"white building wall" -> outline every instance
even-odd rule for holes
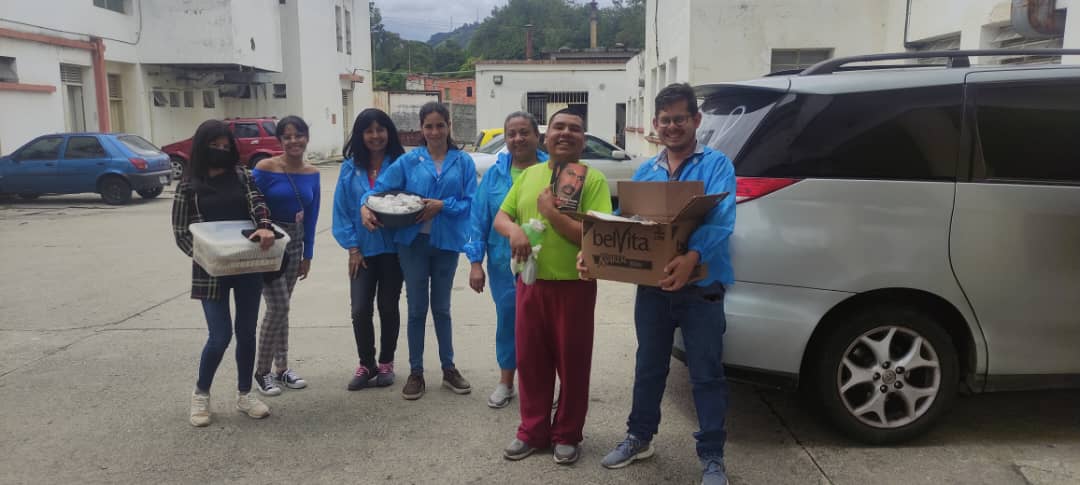
[[[274,0],[186,0],[182,2],[154,0],[143,0],[144,28],[138,49],[140,62],[158,64],[242,64],[270,71],[280,71],[282,67],[280,45],[279,3]],[[256,49],[250,48],[253,40]],[[150,25],[146,25],[147,18],[151,20]]]
[[[588,132],[613,143],[615,132],[616,104],[625,102],[629,97],[630,87],[626,82],[626,64],[561,64],[533,63],[529,64],[478,64],[476,73],[477,117],[477,128],[501,127],[506,115],[512,112],[525,109],[526,92],[588,92]],[[502,85],[494,85],[493,75],[503,75]],[[543,125],[548,120],[540,120]]]

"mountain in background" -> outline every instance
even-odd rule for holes
[[[427,43],[432,46],[437,46],[445,41],[449,40],[462,47],[468,46],[474,34],[481,24],[478,22],[476,23],[468,23],[461,26],[450,32],[444,32],[433,34],[430,38]]]

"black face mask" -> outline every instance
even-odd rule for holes
[[[237,162],[230,151],[213,148],[210,148],[207,152],[207,158],[206,163],[209,168],[217,168],[222,169],[229,168],[235,165]]]

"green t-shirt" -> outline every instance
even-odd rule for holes
[[[511,172],[512,182],[515,183],[519,180],[525,169],[515,167],[511,166]]]
[[[503,202],[500,210],[511,216],[517,224],[521,224],[535,218],[543,221],[546,227],[537,261],[537,278],[543,280],[577,280],[576,257],[580,249],[578,245],[559,234],[539,212],[536,201],[543,190],[551,185],[552,171],[549,163],[541,163],[525,169],[520,178],[516,180]],[[580,207],[581,212],[594,211],[610,213],[612,209],[609,187],[605,177],[598,169],[589,168],[584,185]]]

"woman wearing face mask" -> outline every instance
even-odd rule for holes
[[[274,222],[288,233],[291,239],[286,248],[286,266],[280,276],[265,284],[263,295],[267,306],[260,331],[255,380],[260,392],[271,397],[283,392],[279,385],[293,389],[302,389],[308,384],[287,365],[289,315],[289,304],[296,282],[307,278],[313,254],[314,238],[320,203],[320,179],[318,169],[303,160],[310,130],[304,120],[296,116],[287,116],[279,121],[275,132],[284,149],[284,154],[259,161],[253,172],[255,182],[266,198]]]
[[[237,220],[251,220],[257,228],[250,238],[258,241],[262,249],[268,249],[274,242],[269,210],[247,170],[240,163],[236,140],[223,121],[209,120],[199,126],[193,138],[193,152],[176,191],[172,213],[173,232],[177,245],[188,257],[193,255],[193,238],[188,225],[198,222]],[[201,356],[197,382],[191,398],[190,423],[197,427],[210,425],[210,389],[214,375],[230,342],[234,326],[236,335],[236,357],[238,372],[238,390],[237,409],[253,418],[262,418],[269,415],[269,408],[250,393],[255,356],[255,332],[259,309],[259,300],[263,287],[262,274],[256,273],[212,278],[202,267],[193,262],[191,298],[201,300],[207,324],[209,335]],[[229,297],[231,291],[234,298],[236,315],[234,323],[230,314]]]
[[[471,288],[478,293],[483,291],[486,278],[482,264],[486,253],[487,257],[487,274],[490,278],[491,293],[496,306],[497,322],[495,342],[497,361],[501,371],[500,381],[487,401],[490,408],[502,408],[507,406],[515,395],[514,380],[516,365],[515,338],[515,278],[510,269],[511,252],[508,239],[493,230],[493,222],[509,190],[526,168],[548,159],[547,154],[539,150],[539,133],[537,120],[529,113],[520,111],[509,114],[504,123],[504,136],[508,153],[500,153],[494,166],[486,172],[477,190],[471,210],[471,222],[469,240],[464,249],[471,264],[469,283]]]
[[[403,283],[403,277],[392,233],[387,229],[368,230],[363,227],[359,209],[363,196],[373,190],[378,175],[404,153],[395,125],[385,112],[370,107],[361,112],[355,120],[351,138],[342,150],[345,155],[334,196],[333,235],[340,245],[349,252],[348,273],[350,281],[351,315],[359,362],[347,389],[357,390],[372,386],[390,386],[394,381],[393,361],[400,329],[399,300]],[[373,319],[376,298],[379,312],[380,330],[380,353],[377,362]]]
[[[460,253],[465,245],[472,197],[477,185],[475,164],[471,158],[455,146],[449,134],[451,118],[445,106],[433,102],[423,105],[419,114],[425,144],[401,157],[380,174],[372,191],[362,197],[361,204],[372,194],[390,190],[403,190],[418,194],[423,198],[424,206],[414,225],[396,230],[394,240],[397,244],[407,292],[408,312],[407,335],[409,351],[410,375],[402,391],[403,397],[408,400],[420,399],[425,391],[423,364],[425,323],[429,307],[433,316],[443,374],[443,386],[458,394],[469,394],[471,386],[454,366],[450,303],[451,291]],[[375,215],[366,206],[361,209],[364,226],[372,231],[380,225]]]

